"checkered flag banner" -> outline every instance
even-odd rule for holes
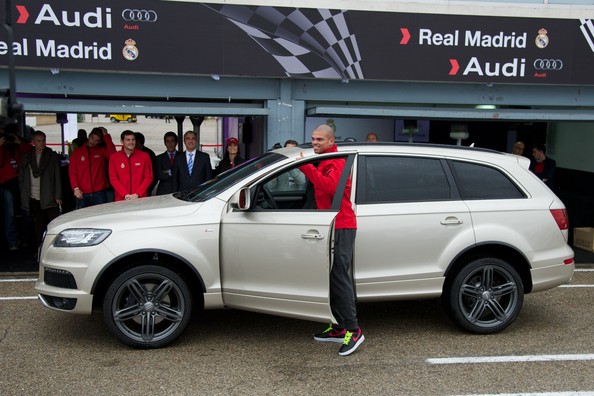
[[[345,16],[346,10],[284,8],[233,5],[203,4],[207,7],[222,15],[241,29],[276,59],[285,70],[288,77],[296,76],[322,78],[364,79],[360,64],[361,58],[355,35],[350,33]]]
[[[592,19],[580,19],[581,24],[580,28],[582,32],[592,51],[594,52],[594,23]]]

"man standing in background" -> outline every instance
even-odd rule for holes
[[[171,131],[164,134],[164,143],[166,147],[166,151],[163,153],[158,155],[156,160],[158,180],[157,195],[163,195],[175,192],[172,174],[176,156],[181,153],[177,149],[177,134]]]
[[[136,139],[133,131],[126,130],[121,133],[122,150],[118,151],[111,155],[109,162],[109,178],[115,192],[115,201],[128,200],[133,200],[147,196],[148,189],[153,180],[153,173],[151,160],[148,154],[140,150],[136,150]]]
[[[85,144],[75,149],[70,157],[69,172],[70,181],[73,192],[76,199],[76,209],[108,202],[105,190],[106,184],[105,164],[116,150],[110,135],[106,133],[104,134],[103,129],[96,127],[91,131]]]

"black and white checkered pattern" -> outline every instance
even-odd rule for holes
[[[282,7],[204,4],[225,17],[239,27],[277,60],[283,67],[288,76],[297,76],[321,78],[364,79],[361,67],[361,58],[355,35],[350,33],[345,16],[348,11],[342,10],[287,8]]]
[[[580,28],[582,32],[592,51],[594,52],[594,20],[590,19],[580,19],[581,24]]]

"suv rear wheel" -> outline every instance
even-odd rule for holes
[[[124,343],[134,347],[145,348],[156,348],[165,346],[177,338],[188,325],[192,310],[191,294],[187,285],[177,274],[170,270],[162,267],[151,265],[143,265],[131,269],[120,275],[108,289],[103,305],[103,315],[108,327],[113,334]]]
[[[472,261],[458,272],[444,296],[445,308],[452,320],[461,327],[473,333],[482,334],[494,333],[503,330],[515,320],[521,309],[524,297],[523,283],[516,269],[505,261],[495,258],[485,257]]]

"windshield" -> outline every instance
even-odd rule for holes
[[[219,175],[214,179],[202,184],[195,189],[176,193],[172,196],[185,201],[198,202],[203,202],[213,197],[251,175],[272,164],[288,158],[278,153],[268,152],[261,156],[247,161]]]

